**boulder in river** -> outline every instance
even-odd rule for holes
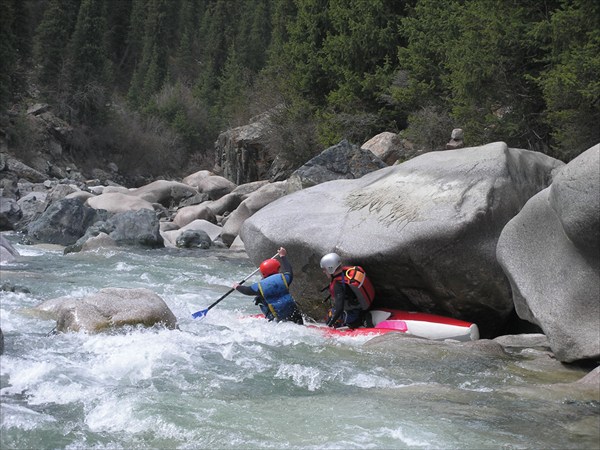
[[[319,260],[325,253],[338,252],[346,264],[358,264],[366,269],[376,289],[375,305],[441,314],[477,323],[483,337],[494,337],[500,334],[514,308],[509,283],[496,259],[496,247],[501,231],[531,197],[550,184],[555,169],[565,164],[542,153],[508,147],[505,143],[497,142],[485,146],[427,153],[401,164],[374,171],[354,180],[334,180],[292,193],[267,205],[243,223],[241,234],[247,253],[256,264],[272,255],[279,246],[284,245],[294,269],[295,280],[291,287],[292,293],[300,302],[305,313],[320,318],[324,312],[321,290],[327,282],[319,266]]]
[[[162,298],[155,293],[145,288],[130,289],[120,288],[104,288],[94,294],[83,297],[62,297],[45,301],[36,307],[37,311],[50,318],[56,319],[57,323],[56,329],[60,332],[72,331],[77,332],[81,331],[95,333],[108,329],[122,327],[128,325],[142,325],[147,326],[162,325],[170,329],[177,329],[177,321],[174,315]]]
[[[540,326],[549,339],[551,347],[557,358],[565,363],[581,359],[600,359],[600,144],[584,152],[561,169],[550,186],[531,198],[517,216],[508,223],[500,236],[497,249],[498,259],[510,281],[516,311],[521,318]]]

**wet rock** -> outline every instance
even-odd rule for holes
[[[176,247],[181,248],[196,248],[207,249],[211,247],[212,241],[210,237],[206,232],[199,230],[186,230],[181,233],[176,239]]]
[[[167,230],[161,231],[164,241],[166,247],[175,247],[180,235],[187,231],[197,231],[207,235],[209,240],[212,242],[221,234],[222,228],[208,221],[199,219],[192,222],[179,229]]]
[[[18,251],[14,247],[8,240],[4,235],[0,234],[0,263],[5,264],[14,261],[19,255]]]
[[[51,204],[38,219],[30,223],[27,227],[27,238],[30,242],[37,243],[39,242],[57,244],[66,246],[73,244],[86,233],[88,227],[97,221],[105,218],[106,214],[81,204],[78,200],[72,199],[63,199]]]
[[[162,298],[153,292],[147,289],[104,288],[94,294],[84,297],[62,297],[46,301],[36,307],[36,310],[46,317],[57,320],[56,330],[60,332],[72,331],[76,332],[83,331],[91,333],[96,333],[108,329],[122,327],[128,325],[139,325],[148,326],[161,325],[171,329],[177,328],[177,320]]]
[[[267,205],[280,198],[287,195],[287,182],[274,182],[264,186],[249,195],[248,198],[241,203],[236,210],[231,213],[224,225],[221,235],[223,242],[227,245],[231,245],[238,235],[245,220]]]
[[[0,197],[0,231],[15,230],[18,228],[18,225],[22,218],[23,214],[21,209],[16,200],[12,198]]]

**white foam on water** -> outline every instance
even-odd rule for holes
[[[196,436],[195,430],[185,429],[169,421],[146,410],[144,403],[139,401],[134,397],[126,397],[124,398],[117,398],[101,399],[96,406],[86,414],[85,423],[93,432],[109,433],[126,432],[130,434],[152,434],[161,439],[171,439],[177,441],[192,441]]]
[[[138,266],[123,262],[120,261],[113,265],[115,271],[124,272],[130,272],[138,268]]]
[[[230,278],[225,278],[218,276],[204,273],[196,276],[196,279],[209,285],[221,286],[231,288],[233,284]],[[249,280],[249,281],[244,284],[251,285],[253,281]]]
[[[12,316],[14,316],[13,312],[7,309],[0,308],[0,327],[4,334],[11,333],[18,330],[19,328],[17,319]],[[6,297],[3,297],[0,304],[4,304]]]
[[[93,398],[102,392],[104,388],[98,387],[94,389],[85,388],[82,384],[65,380],[61,383],[59,379],[54,381],[45,381],[38,384],[28,397],[28,404],[35,405],[42,405],[50,403],[64,405],[83,400],[81,399]],[[64,384],[65,381],[69,384]]]
[[[34,256],[41,256],[48,253],[54,253],[59,254],[63,252],[57,248],[44,248],[37,246],[17,244],[12,244],[19,253],[19,255],[29,257]]]
[[[432,433],[428,433],[431,439],[421,436],[423,432],[419,430],[408,430],[401,426],[397,428],[390,428],[384,427],[377,430],[370,430],[369,432],[379,437],[390,437],[395,440],[398,441],[401,446],[408,446],[412,448],[442,449],[446,447],[435,444],[435,435]]]
[[[83,342],[82,349],[89,353],[90,360],[88,364],[90,372],[100,379],[117,381],[128,380],[132,384],[151,378],[155,369],[163,365],[163,359],[177,357],[184,360],[189,360],[189,355],[178,345],[176,340],[172,340],[167,335],[180,333],[176,331],[170,331],[166,330],[162,333],[137,331],[125,334],[89,336],[87,340]]]
[[[2,363],[0,369],[0,374],[4,376],[7,375],[10,377],[10,384],[0,390],[0,395],[6,395],[21,394],[38,385],[40,381],[45,379],[48,375],[56,369],[56,364],[46,361],[35,361],[2,355]]]
[[[299,364],[281,364],[278,369],[277,373],[275,374],[275,378],[280,379],[290,379],[296,386],[307,389],[310,391],[315,391],[321,387],[323,383],[328,377],[323,374],[319,369],[312,367]]]
[[[0,418],[1,418],[0,427],[3,430],[8,430],[12,428],[15,428],[23,430],[33,430],[39,427],[41,424],[51,422],[56,422],[56,419],[49,415],[36,412],[28,408],[21,406],[2,402]]]
[[[373,388],[397,388],[406,387],[407,385],[403,384],[399,384],[390,379],[372,374],[362,373],[357,373],[344,383],[350,386],[356,386],[362,388],[368,389]]]

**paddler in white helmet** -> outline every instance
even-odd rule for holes
[[[360,327],[373,327],[370,314],[368,310],[374,298],[374,289],[361,266],[344,266],[340,256],[336,253],[328,253],[321,258],[320,266],[330,280],[329,291],[333,301],[333,306],[326,324],[331,327],[347,326],[352,329]]]

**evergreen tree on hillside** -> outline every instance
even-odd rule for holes
[[[330,27],[319,52],[320,65],[331,83],[330,91],[326,93],[326,115],[321,116],[328,120],[321,125],[321,132],[328,135],[326,139],[328,143],[334,143],[345,137],[354,142],[361,143],[381,131],[397,129],[397,125],[394,121],[395,112],[386,109],[387,105],[382,98],[382,92],[386,90],[393,71],[389,62],[395,59],[398,47],[401,43],[401,37],[398,31],[398,24],[405,13],[403,3],[392,0],[373,0],[369,2],[358,0],[331,0],[328,7]]]
[[[270,3],[268,0],[248,0],[241,3],[242,7],[240,25],[236,37],[236,42],[237,46],[236,51],[242,64],[256,74],[265,66],[267,50],[269,46],[271,34],[271,26]]]
[[[21,90],[24,79],[24,75],[20,67],[20,63],[25,60],[29,52],[29,42],[23,32],[29,23],[23,3],[18,0],[0,0],[0,8],[2,12],[0,15],[0,107],[5,108],[14,96],[15,92]]]
[[[306,0],[297,4],[297,10],[295,18],[287,27],[289,38],[284,45],[283,52],[284,63],[290,67],[290,76],[288,80],[294,90],[304,97],[312,104],[318,106],[325,106],[326,95],[334,88],[334,81],[327,77],[320,56],[323,43],[330,28],[328,8],[328,0]]]
[[[199,57],[197,26],[201,15],[205,7],[204,0],[189,0],[182,2],[178,22],[179,24],[176,31],[177,47],[170,60],[171,72],[173,79],[186,85],[191,86],[196,77],[198,68],[197,62]]]
[[[142,54],[134,72],[129,92],[129,99],[135,105],[143,107],[149,98],[160,90],[168,74],[168,56],[174,46],[174,39],[177,22],[179,2],[175,0],[149,0],[147,14],[145,19]]]
[[[247,98],[247,92],[251,83],[251,75],[249,69],[243,66],[233,45],[230,49],[222,74],[219,78],[219,88],[217,101],[214,107],[214,117],[220,117],[219,123],[222,127],[229,128],[245,124],[249,118],[246,113],[248,101]]]
[[[68,55],[67,48],[76,23],[80,4],[80,0],[50,0],[47,6],[33,38],[34,62],[37,69],[37,80],[42,91],[55,100],[59,97],[59,93],[65,89],[64,69]]]
[[[515,4],[496,0],[476,0],[465,4],[455,22],[456,36],[445,50],[448,72],[445,84],[451,99],[452,116],[465,130],[467,138],[474,137],[478,143],[502,140],[515,147],[528,148],[545,151],[544,143],[547,139],[548,130],[539,119],[543,107],[540,92],[530,78],[541,70],[542,51],[528,35],[536,22],[545,19],[545,12],[535,6]],[[553,2],[546,1],[547,7]]]
[[[128,32],[126,42],[126,47],[123,52],[124,56],[120,66],[123,75],[130,83],[135,69],[141,60],[144,43],[144,25],[146,21],[146,15],[147,11],[146,4],[147,0],[132,0],[131,9],[128,24]],[[131,85],[128,87],[131,89]]]
[[[552,130],[552,148],[566,162],[600,141],[600,3],[592,0],[561,1],[561,7],[554,12],[549,21],[541,22],[535,31],[537,37],[543,39],[547,56],[545,69],[536,80],[542,88],[546,105],[545,120]]]
[[[107,54],[114,69],[114,80],[117,84],[118,90],[128,89],[129,79],[131,72],[126,71],[126,66],[129,56],[128,37],[133,0],[108,0],[106,5],[107,35],[106,43],[107,45]]]
[[[107,50],[107,34],[106,5],[104,0],[82,0],[73,34],[69,46],[69,60],[67,66],[67,76],[70,84],[71,100],[68,105],[74,109],[75,114],[73,118],[89,124],[103,119],[105,105],[109,97],[112,70]]]
[[[402,30],[409,43],[399,51],[399,66],[404,74],[404,80],[392,88],[393,96],[398,103],[418,114],[423,107],[440,112],[440,116],[448,115],[454,124],[464,129],[466,141],[473,146],[496,140],[502,140],[513,146],[544,151],[548,130],[540,119],[544,107],[540,93],[531,78],[540,72],[543,53],[530,34],[536,23],[547,19],[546,15],[559,1],[548,0],[542,7],[536,2],[506,2],[499,0],[475,0],[468,2],[453,0],[441,4],[434,0],[419,0],[409,16],[402,21]],[[427,129],[420,129],[416,134],[427,134]]]

